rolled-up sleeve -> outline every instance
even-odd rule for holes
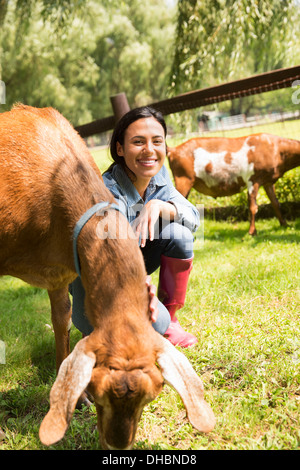
[[[120,165],[116,165],[113,169],[104,173],[103,178],[105,184],[115,197],[120,208],[126,215],[131,224],[147,202],[152,199],[159,199],[173,204],[177,211],[176,223],[177,222],[189,228],[193,233],[197,230],[200,224],[200,214],[196,207],[177,191],[172,182],[165,166],[163,166],[158,174],[154,176],[148,186],[146,199],[143,201],[136,189]]]
[[[168,189],[167,201],[173,204],[177,211],[177,215],[176,222],[180,223],[188,228],[193,232],[196,232],[200,225],[200,214],[196,207],[185,198],[175,187],[172,182],[168,172],[165,166],[163,166],[161,172],[163,176]]]

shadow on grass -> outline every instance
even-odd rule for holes
[[[6,346],[6,364],[0,364],[0,386],[0,425],[3,429],[14,433],[19,441],[21,435],[26,439],[26,434],[32,434],[32,426],[41,421],[49,408],[49,394],[56,377],[56,353],[55,340],[51,320],[50,302],[45,290],[32,287],[28,285],[20,285],[11,278],[3,278],[2,288],[0,292],[0,339],[4,339]],[[81,336],[74,327],[71,331],[71,349]],[[3,446],[10,445],[9,440],[3,439]]]
[[[7,345],[7,363],[5,367],[14,368],[21,366],[26,367],[26,364],[35,369],[35,376],[42,383],[47,383],[50,375],[51,378],[56,368],[56,352],[55,339],[51,319],[51,309],[47,291],[27,285],[15,286],[9,282],[9,277],[6,278],[7,287],[0,290],[0,337]],[[71,350],[81,337],[80,333],[72,326],[70,338]]]

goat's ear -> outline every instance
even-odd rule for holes
[[[160,350],[157,357],[157,361],[161,369],[164,380],[178,392],[185,406],[190,423],[198,430],[202,432],[209,432],[214,428],[216,421],[214,414],[208,403],[204,399],[204,390],[203,383],[194,370],[185,355],[179,351],[166,339],[161,336],[159,340]]]
[[[50,393],[50,409],[40,425],[39,436],[42,443],[48,446],[57,442],[63,437],[68,427],[78,399],[89,383],[96,360],[95,354],[87,349],[87,344],[88,336],[78,342],[71,354],[62,362],[55,382]]]

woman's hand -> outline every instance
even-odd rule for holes
[[[148,231],[149,233],[149,239],[151,242],[154,238],[154,228],[157,221],[160,217],[167,220],[172,221],[175,219],[177,212],[176,207],[172,204],[168,202],[162,201],[157,199],[153,199],[148,202],[143,208],[139,216],[133,221],[132,227],[138,239],[141,235],[141,247],[144,247],[146,242]]]
[[[146,284],[148,288],[149,298],[149,308],[151,321],[155,323],[158,317],[158,299],[156,295],[156,288],[151,282],[151,276],[148,275],[146,278]]]

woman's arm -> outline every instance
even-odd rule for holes
[[[172,221],[177,219],[177,211],[176,207],[172,203],[164,201],[157,199],[153,199],[146,203],[139,215],[132,224],[132,227],[137,236],[137,238],[141,237],[141,247],[144,247],[146,242],[148,231],[149,233],[149,239],[151,242],[154,238],[154,228],[157,221],[160,217],[166,220]]]

